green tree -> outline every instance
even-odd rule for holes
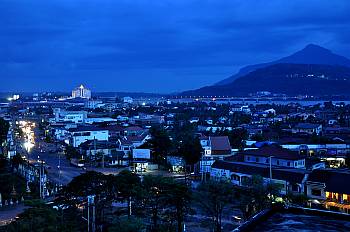
[[[6,140],[8,131],[9,129],[9,123],[2,118],[0,118],[0,145]]]
[[[80,158],[81,156],[76,148],[73,147],[69,145],[67,146],[66,146],[65,150],[65,154],[67,159],[76,158]]]
[[[187,164],[191,166],[191,171],[192,169],[192,168],[200,159],[203,151],[202,147],[198,138],[188,137],[190,138],[188,138],[184,140],[180,144],[178,152],[184,159],[186,163]]]
[[[248,133],[246,129],[242,128],[238,128],[233,130],[230,132],[228,132],[227,131],[230,142],[230,143],[233,148],[237,148],[241,150],[244,148],[244,144],[243,140],[249,139],[248,138]]]
[[[11,160],[12,168],[14,168],[18,169],[19,165],[24,163],[24,160],[23,160],[21,155],[17,153],[17,154],[12,157]]]
[[[149,213],[151,217],[151,231],[155,231],[154,232],[158,231],[159,225],[159,219],[160,215],[159,215],[163,207],[164,201],[163,189],[164,183],[164,178],[163,178],[159,176],[155,176],[148,175],[143,178],[144,197],[145,206],[149,211]]]
[[[151,127],[150,132],[152,137],[148,142],[148,144],[151,148],[153,152],[153,156],[154,162],[159,163],[161,164],[165,162],[165,156],[169,154],[173,147],[172,141],[171,141],[169,136],[166,130],[165,130],[161,127]]]
[[[7,226],[6,231],[13,232],[17,231],[30,232],[38,232],[73,231],[85,231],[84,225],[87,223],[82,223],[81,217],[77,216],[79,215],[74,209],[74,212],[66,212],[62,218],[58,211],[44,204],[39,204],[27,209],[22,213],[20,214],[18,219]]]
[[[212,219],[214,224],[214,231],[219,232],[222,230],[222,216],[224,209],[225,209],[232,205],[233,201],[234,192],[234,188],[232,184],[228,182],[218,181],[210,181],[201,183],[197,190],[197,194],[196,198],[199,204]]]
[[[245,187],[240,189],[240,208],[242,212],[244,217],[247,218],[256,213],[262,210],[271,206],[272,202],[275,197],[279,196],[280,188],[278,185],[271,182],[265,183],[262,177],[258,175],[255,175],[250,178],[245,178],[242,184]]]
[[[132,202],[136,195],[138,190],[139,190],[141,182],[140,183],[140,178],[135,174],[127,170],[122,170],[117,176],[117,188],[120,194],[120,196],[127,200],[128,204],[128,216],[131,216],[132,212]]]
[[[108,228],[108,232],[137,232],[142,231],[146,228],[145,227],[141,219],[135,218],[119,218],[113,222],[112,226]]]

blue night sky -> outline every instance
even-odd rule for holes
[[[270,61],[292,53],[310,43],[321,45],[339,54],[350,57],[350,0],[292,0],[225,0],[99,0],[0,0],[0,76],[1,80],[0,91],[67,91],[82,83],[94,91],[137,91],[162,93],[186,90],[212,84],[233,74],[244,65]]]

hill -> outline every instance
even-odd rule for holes
[[[272,62],[251,65],[244,67],[236,74],[217,83],[216,85],[223,85],[228,84],[232,82],[238,78],[247,74],[255,70],[269,66],[275,64],[281,63],[302,64],[320,64],[341,66],[345,66],[350,67],[350,60],[343,56],[338,55],[327,49],[317,45],[310,44],[301,50],[291,55]]]
[[[266,91],[278,94],[285,94],[290,96],[301,95],[312,95],[316,96],[335,95],[350,95],[350,67],[335,65],[313,64],[302,64],[278,63],[262,68],[260,68],[245,75],[226,85],[217,85],[205,87],[197,90],[189,91],[182,93],[182,95],[201,96],[207,95],[214,96],[246,96],[250,94],[255,94],[261,91]]]

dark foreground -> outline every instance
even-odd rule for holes
[[[299,215],[290,213],[276,213],[266,221],[259,224],[253,231],[262,232],[268,232],[287,231],[292,232],[296,231],[309,232],[320,231],[324,232],[346,231],[350,231],[350,221],[334,219],[327,217],[311,215],[302,215],[304,214]]]

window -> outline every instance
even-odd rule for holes
[[[280,163],[278,159],[277,161],[277,165],[280,165]]]
[[[315,196],[321,196],[321,190],[319,189],[311,189],[311,194]]]
[[[297,184],[293,184],[292,187],[292,191],[297,192],[299,191],[299,186]]]
[[[287,166],[291,166],[291,163],[289,162],[287,162]]]
[[[255,160],[257,162],[259,162],[259,157],[256,157]]]
[[[247,157],[247,161],[250,161],[250,157],[248,155]]]
[[[237,175],[234,174],[231,176],[231,180],[240,181],[240,177]]]

